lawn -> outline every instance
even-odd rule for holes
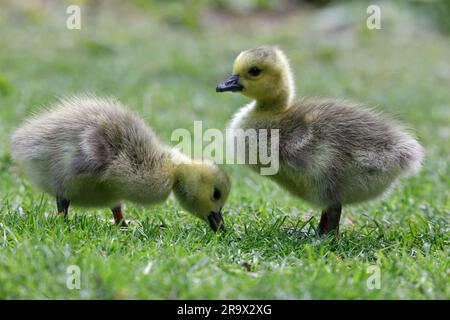
[[[398,3],[382,2],[382,30],[367,30],[365,22],[367,5],[362,2],[333,4],[322,9],[305,7],[282,14],[259,12],[246,14],[207,9],[197,24],[175,21],[155,8],[107,1],[96,6],[82,0],[82,30],[67,30],[64,2],[28,2],[3,1],[0,5],[0,247],[0,298],[13,299],[236,299],[450,299],[449,231],[450,75],[450,40],[415,11]],[[320,215],[318,210],[293,197],[273,183],[241,166],[230,165],[225,168],[231,177],[233,186],[224,214],[228,231],[225,235],[212,233],[207,225],[189,215],[171,198],[165,203],[147,209],[127,202],[125,216],[134,222],[127,230],[114,227],[109,210],[88,210],[72,208],[68,222],[56,217],[54,199],[31,185],[12,162],[9,155],[9,134],[31,113],[65,95],[87,92],[116,97],[141,114],[168,144],[172,131],[178,128],[193,129],[193,120],[202,120],[204,128],[223,128],[235,111],[249,100],[240,95],[215,93],[215,85],[229,74],[234,57],[241,51],[262,44],[278,44],[291,59],[298,96],[344,98],[369,104],[409,124],[426,148],[426,160],[420,173],[401,182],[392,192],[377,201],[344,208],[340,240],[302,236],[317,226]],[[81,272],[81,289],[67,289],[67,267],[77,265]],[[379,272],[379,288],[369,287],[374,271]]]

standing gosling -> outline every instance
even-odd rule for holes
[[[284,188],[312,204],[323,208],[318,233],[323,234],[333,231],[338,234],[341,211],[341,206],[368,200],[381,195],[398,177],[419,170],[423,156],[423,150],[420,144],[399,124],[360,105],[355,105],[340,101],[327,100],[319,101],[300,100],[294,101],[294,82],[287,58],[277,47],[257,47],[240,53],[234,63],[232,74],[228,79],[217,86],[216,92],[237,91],[255,100],[236,113],[229,127],[233,129],[279,129],[279,172],[271,177]],[[251,167],[257,169],[260,165]]]
[[[82,96],[62,100],[51,110],[29,120],[21,127],[15,131],[12,137],[12,157],[21,166],[32,181],[45,191],[55,196],[59,213],[67,216],[69,204],[87,207],[111,207],[116,224],[126,225],[121,208],[121,201],[126,200],[145,205],[164,201],[173,190],[176,197],[183,207],[201,219],[207,221],[213,230],[225,230],[221,210],[228,196],[230,185],[227,175],[213,164],[191,160],[177,151],[161,144],[152,130],[137,115],[126,109],[116,100]]]

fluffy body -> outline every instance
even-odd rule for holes
[[[34,183],[48,193],[62,196],[78,206],[98,207],[118,205],[121,200],[129,200],[144,204],[162,201],[170,194],[174,179],[168,166],[172,151],[162,146],[151,129],[138,116],[123,108],[117,100],[85,97],[76,97],[64,100],[52,109],[29,120],[13,134],[11,149],[13,159],[17,161]],[[123,188],[125,180],[128,188]]]
[[[399,124],[365,107],[344,102],[327,100],[319,101],[300,100],[293,103],[287,108],[275,111],[261,110],[253,103],[245,107],[236,114],[229,126],[232,129],[279,129],[279,158],[280,168],[277,174],[269,176],[290,192],[317,206],[328,206],[336,203],[351,204],[375,198],[389,188],[398,177],[419,170],[422,157],[422,148],[414,138]],[[261,166],[251,166],[256,170]]]

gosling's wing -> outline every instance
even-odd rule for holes
[[[322,100],[324,101],[307,101],[298,106],[281,128],[286,127],[284,134],[281,138],[280,149],[280,157],[285,158],[288,164],[299,170],[306,168],[309,172],[337,172],[349,169],[368,173],[388,171],[392,169],[406,167],[412,153],[411,141],[415,141],[405,133],[402,125],[378,112],[364,106],[341,101]],[[306,125],[302,126],[301,122],[305,121]]]
[[[279,128],[279,150],[280,164],[290,167],[292,169],[302,171],[309,170],[313,164],[313,158],[315,154],[314,149],[317,148],[317,129],[315,124],[316,112],[315,108],[310,104],[303,100],[299,100],[278,120],[274,127]]]
[[[73,173],[77,174],[98,175],[105,171],[114,159],[114,154],[113,149],[106,138],[104,130],[100,127],[92,127],[86,129],[80,136],[79,150],[73,159],[71,165]]]
[[[298,123],[298,125],[285,126],[280,128],[279,151],[280,162],[295,170],[305,170],[310,167],[312,162],[311,155],[311,143],[313,139],[313,131],[311,127],[306,126],[302,123]]]
[[[338,101],[328,100],[309,100],[305,99],[297,102],[284,116],[280,125],[280,160],[293,169],[303,171],[313,175],[319,175],[324,174],[331,175],[343,170],[347,163],[351,160],[353,151],[358,148],[366,149],[366,145],[372,147],[369,142],[364,143],[360,140],[367,140],[367,131],[373,127],[372,115],[358,107]]]

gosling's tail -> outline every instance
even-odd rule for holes
[[[425,154],[424,148],[420,144],[415,138],[411,137],[407,137],[405,140],[398,144],[398,148],[397,153],[398,162],[404,174],[404,175],[408,175],[418,173],[418,172],[422,166]]]

